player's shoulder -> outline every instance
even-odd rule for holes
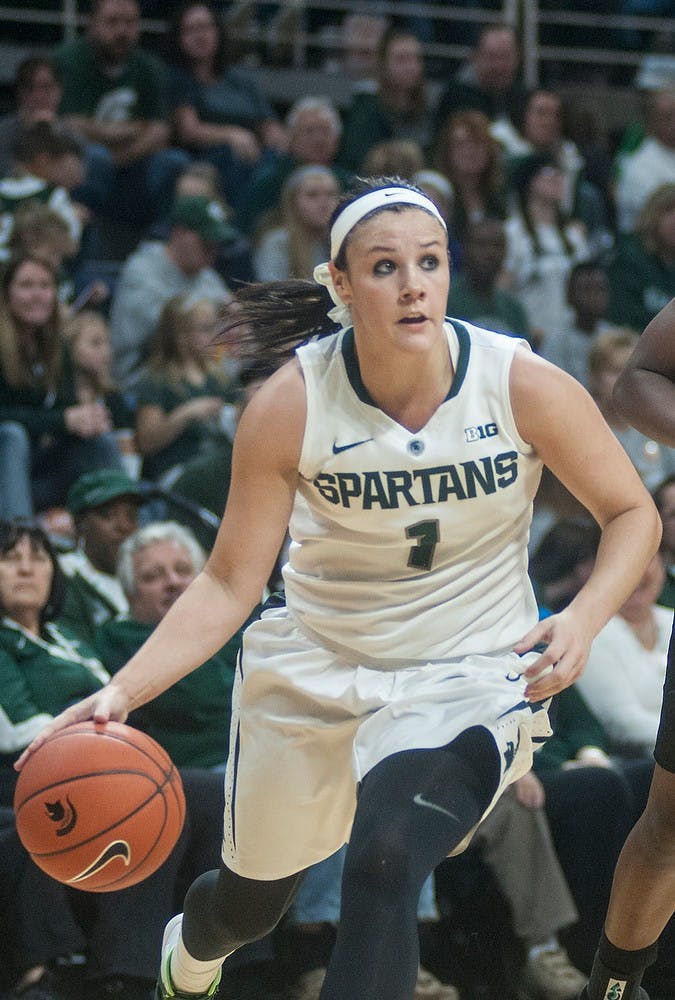
[[[471,358],[484,352],[489,352],[499,355],[507,364],[520,352],[530,354],[532,349],[525,339],[498,332],[469,322],[465,320],[451,317],[447,317],[445,323],[451,344],[453,335],[456,339],[459,351],[459,363],[463,357],[468,365]]]
[[[296,350],[296,354],[302,368],[313,366],[321,366],[329,362],[341,348],[344,337],[352,332],[348,330],[342,330],[314,338],[299,346]]]
[[[246,405],[239,424],[237,440],[247,442],[250,447],[272,445],[281,451],[285,442],[295,445],[302,440],[306,416],[306,399],[305,384],[298,360],[294,358],[284,364],[268,378],[254,394]]]

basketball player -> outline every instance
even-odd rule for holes
[[[83,718],[124,720],[130,710],[151,699],[218,650],[257,603],[289,525],[291,543],[284,575],[288,607],[271,608],[245,632],[228,768],[223,867],[200,877],[186,894],[185,911],[167,926],[156,998],[214,996],[224,956],[273,928],[287,907],[304,869],[348,842],[339,933],[321,1000],[410,1000],[418,966],[416,904],[422,883],[447,854],[460,852],[505,787],[530,768],[533,747],[549,733],[547,700],[580,675],[593,637],[631,592],[660,541],[659,516],[634,470],[586,392],[569,376],[533,355],[524,343],[443,317],[450,282],[446,226],[434,204],[416,188],[373,181],[336,209],[331,225],[331,262],[318,267],[313,281],[243,289],[238,317],[255,336],[268,363],[271,349],[306,342],[254,395],[239,423],[229,498],[216,545],[207,565],[146,643],[103,691],[64,713],[43,732]],[[532,504],[543,461],[592,512],[603,532],[593,575],[565,611],[540,623],[527,573],[526,549]]]
[[[675,638],[671,637],[660,724],[654,754],[656,764],[648,803],[644,813],[629,836],[618,861],[603,934],[600,941],[589,983],[582,995],[589,1000],[641,1000],[648,996],[640,984],[645,970],[656,958],[657,940],[675,909]],[[615,387],[616,406],[634,426],[649,436],[670,446],[675,446],[675,302],[674,298],[647,326]]]

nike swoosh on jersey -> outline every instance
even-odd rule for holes
[[[344,445],[339,445],[335,442],[333,443],[332,450],[334,455],[338,454],[345,451],[369,442],[373,440],[372,436],[371,438],[361,440]]]
[[[421,793],[418,793],[414,796],[413,801],[416,805],[434,810],[439,812],[458,822],[459,822],[459,818],[454,814],[443,807],[424,798]]]

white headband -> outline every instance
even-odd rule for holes
[[[349,203],[336,219],[331,230],[331,259],[335,260],[347,235],[364,217],[379,208],[393,204],[409,205],[422,208],[434,215],[444,228],[447,229],[446,223],[432,200],[427,196],[420,192],[401,187],[389,187],[371,191]]]
[[[420,192],[402,187],[387,187],[368,192],[347,205],[337,218],[331,229],[331,260],[335,260],[339,253],[346,237],[357,224],[368,215],[378,209],[390,205],[408,205],[424,209],[436,218],[447,232],[447,225],[434,202],[428,197]],[[328,315],[331,320],[344,327],[351,325],[351,309],[343,303],[333,284],[328,263],[323,263],[316,266],[313,273],[314,280],[327,288],[336,308],[329,310]]]

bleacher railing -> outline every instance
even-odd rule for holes
[[[441,26],[439,33],[445,40],[451,34],[447,25],[477,26],[486,22],[501,21],[520,27],[522,40],[524,74],[527,85],[536,85],[547,66],[578,65],[635,68],[642,58],[641,48],[624,44],[629,35],[639,39],[644,32],[675,36],[675,17],[659,17],[586,12],[595,5],[589,2],[586,10],[566,9],[550,0],[494,0],[471,6],[468,0],[453,4],[433,2],[419,3],[391,0],[283,0],[278,5],[277,23],[284,25],[284,18],[295,25],[287,54],[287,65],[300,71],[310,64],[309,53],[323,52],[326,58],[334,56],[341,43],[337,32],[306,31],[307,16],[322,13],[335,14],[336,23],[346,14],[355,13],[428,19],[432,26]],[[77,0],[53,0],[45,7],[28,0],[20,6],[6,6],[0,2],[0,46],[4,43],[4,29],[15,25],[56,28],[61,39],[71,39],[87,20],[84,10],[89,6]],[[244,0],[218,4],[231,23],[230,36],[251,48],[259,47],[261,63],[265,65],[265,48],[270,46],[270,28],[268,23],[258,21],[255,16],[259,4]],[[468,45],[427,39],[424,43],[425,53],[444,74],[445,61],[449,73],[469,51]],[[143,33],[157,36],[166,30],[164,19],[143,18]],[[602,35],[602,45],[569,44],[570,30],[575,37]],[[27,50],[33,48],[28,41],[20,44]],[[624,45],[617,41],[623,31]]]

